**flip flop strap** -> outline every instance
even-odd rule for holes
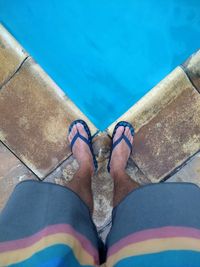
[[[130,149],[131,151],[132,149],[132,145],[128,138],[127,139],[126,135],[122,134],[121,137],[120,137],[114,142],[112,146],[112,150],[114,150],[115,147],[123,140],[124,140]]]
[[[77,132],[75,136],[73,138],[71,144],[71,148],[72,150],[73,146],[78,138],[82,139],[89,147],[91,150],[91,145],[90,141],[78,132]]]

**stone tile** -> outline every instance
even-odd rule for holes
[[[199,50],[191,56],[184,64],[183,62],[183,68],[186,73],[188,76],[190,80],[197,90],[200,92],[200,50]]]
[[[69,124],[75,119],[80,118],[84,119],[88,123],[93,135],[97,129],[65,95],[56,85],[31,58],[28,58],[16,74],[0,91],[0,139],[18,156],[38,177],[42,179],[54,169],[72,153],[66,138]]]
[[[28,169],[25,165],[21,163],[19,159],[12,154],[0,141],[0,194],[0,210],[2,209],[14,188],[20,181],[31,179],[37,179],[35,175],[31,172]]]
[[[94,200],[94,208],[93,219],[96,225],[98,230],[101,230],[101,227],[105,227],[103,226],[108,223],[108,222],[111,218],[112,207],[113,191],[113,181],[111,177],[107,171],[107,163],[110,151],[111,139],[105,133],[101,133],[96,136],[95,135],[93,147],[94,147],[94,152],[98,161],[98,171],[93,177],[93,181],[92,185]]]
[[[48,182],[63,185],[61,186],[66,186],[68,182],[69,182],[72,180],[73,176],[78,169],[78,164],[77,162],[72,155],[67,159],[53,171],[53,172],[46,176],[43,182]]]
[[[167,180],[166,182],[188,182],[193,183],[199,186],[200,188],[200,152],[199,152],[188,161],[190,162],[187,162],[185,166],[184,166],[168,179]]]
[[[178,67],[146,95],[118,120],[126,120],[130,122],[134,125],[136,132],[134,140],[134,147],[132,155],[132,159],[147,178],[153,182],[158,182],[167,176],[200,149],[200,96],[190,82],[183,70],[179,67]],[[108,128],[108,133],[111,134],[114,127],[114,124]]]
[[[7,31],[0,23],[0,89],[4,83],[9,80],[16,71],[27,56],[26,51],[25,53],[23,49],[16,41]]]

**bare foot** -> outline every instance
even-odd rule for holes
[[[91,178],[93,174],[95,169],[93,161],[93,158],[89,147],[82,139],[78,138],[73,146],[72,151],[74,156],[78,162],[79,164],[79,168],[75,174],[74,173],[73,179],[65,186],[67,187],[79,195],[80,197],[86,204],[89,207],[91,214],[93,210],[93,198],[91,186]],[[88,136],[82,124],[78,123],[73,126],[73,127],[68,137],[70,144],[73,139],[77,132],[78,132],[83,136],[88,139]]]
[[[130,156],[130,149],[125,140],[122,140],[114,149],[112,153],[110,164],[110,171],[112,178],[113,176],[114,184],[114,188],[113,205],[114,207],[118,205],[126,195],[130,193],[130,192],[140,186],[139,185],[139,184],[131,179],[131,177],[127,174],[125,170],[129,156]],[[133,137],[131,134],[129,127],[126,127],[120,126],[117,130],[114,137],[113,142],[113,143],[122,136],[123,132],[126,136],[132,145],[133,143]]]
[[[111,175],[116,173],[117,172],[121,172],[125,171],[125,170],[129,156],[130,156],[130,149],[124,139],[114,148],[114,149],[112,153],[110,164],[110,171]],[[132,145],[133,141],[133,137],[129,128],[130,127],[126,127],[120,126],[116,131],[113,141],[113,143],[122,136],[123,132],[130,142]]]
[[[73,146],[72,151],[74,156],[78,162],[80,168],[84,167],[91,171],[92,175],[94,171],[94,167],[93,158],[89,147],[82,139],[78,138]],[[80,123],[78,123],[74,125],[68,137],[69,142],[71,143],[73,139],[77,132],[78,132],[83,136],[88,139],[88,135],[85,130],[82,124]]]

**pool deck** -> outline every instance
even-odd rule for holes
[[[106,171],[106,167],[110,148],[112,131],[116,122],[111,125],[104,132],[100,132],[92,123],[62,91],[55,83],[23,49],[1,24],[0,26],[0,155],[0,209],[2,208],[16,184],[27,179],[33,179],[58,183],[64,185],[71,179],[78,166],[76,161],[73,157],[66,137],[69,125],[74,119],[81,118],[87,122],[93,134],[95,135],[93,145],[99,164],[99,169],[93,178],[93,186],[95,205],[94,220],[100,228],[110,216],[112,205],[112,193],[113,185],[111,177]],[[132,123],[135,128],[134,148],[128,164],[127,171],[133,179],[143,184],[160,182],[166,180],[170,182],[192,182],[200,186],[200,50],[184,63],[176,68],[171,73],[117,120],[126,120]]]

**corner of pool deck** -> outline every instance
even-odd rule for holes
[[[191,56],[184,64],[178,67],[134,105],[104,132],[100,132],[92,123],[63,92],[32,58],[26,53],[20,45],[7,31],[4,27],[0,24],[0,152],[0,209],[2,208],[16,184],[23,180],[32,179],[52,182],[64,185],[71,179],[78,167],[76,160],[73,158],[67,138],[68,127],[73,120],[79,118],[84,119],[88,124],[94,137],[93,141],[94,149],[100,168],[93,178],[94,204],[94,220],[97,226],[101,227],[110,217],[112,205],[112,195],[113,185],[112,180],[106,169],[111,141],[110,137],[117,121],[126,120],[132,123],[135,127],[134,148],[128,163],[127,171],[133,179],[142,184],[155,183],[166,180],[170,182],[192,182],[200,186],[200,51]]]

